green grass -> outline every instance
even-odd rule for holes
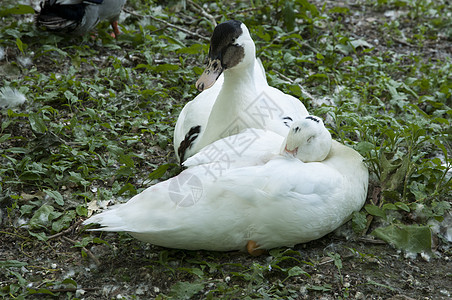
[[[63,231],[90,212],[89,203],[113,199],[123,200],[140,192],[156,180],[169,178],[179,172],[172,146],[173,128],[182,106],[197,94],[194,84],[202,69],[208,46],[203,40],[145,16],[152,15],[207,37],[214,30],[210,20],[191,9],[172,5],[164,6],[159,14],[153,10],[157,4],[148,1],[130,0],[126,7],[140,15],[129,15],[122,24],[123,33],[117,41],[110,38],[107,23],[98,27],[98,36],[69,39],[36,31],[31,22],[29,6],[16,7],[15,1],[7,1],[1,10],[0,47],[6,53],[0,61],[0,85],[16,88],[26,96],[27,102],[19,107],[0,110],[0,207],[2,211],[2,235],[14,235],[24,242],[46,245],[50,237]],[[210,3],[204,8],[220,22],[233,17],[246,23],[254,38],[270,84],[299,98],[311,113],[325,118],[334,138],[354,148],[364,156],[371,174],[368,200],[362,211],[354,215],[351,222],[356,233],[370,233],[402,249],[417,252],[430,251],[430,230],[426,230],[427,222],[432,219],[440,221],[450,209],[451,189],[451,137],[452,61],[447,47],[452,39],[450,11],[446,1],[362,1],[359,6],[337,7],[315,6],[305,1],[293,1]],[[207,261],[191,258],[173,272],[181,275],[182,283],[173,285],[162,298],[195,295],[202,290],[209,290],[207,297],[297,297],[287,284],[295,276],[310,276],[303,270],[311,265],[290,250],[277,249],[269,253],[273,260],[268,263],[214,265],[213,260]],[[2,284],[0,295],[21,298],[34,292],[26,286],[32,279],[23,277],[16,269],[29,264],[7,258],[0,266]],[[351,32],[346,22],[358,8],[380,14],[393,10],[405,12],[397,19],[368,20],[368,28]],[[83,247],[104,242],[83,232],[75,245],[85,257]],[[232,285],[210,277],[218,272],[241,279],[243,284]],[[160,261],[154,268],[167,265],[176,250],[159,250]],[[65,283],[49,279],[43,289],[61,285],[76,286],[76,282],[66,277]],[[279,273],[271,285],[269,266]],[[322,99],[327,95],[329,103],[320,105],[311,98]],[[311,286],[311,290],[329,291],[329,286]],[[23,65],[23,57],[31,59],[31,64]],[[338,267],[341,257],[331,256]]]

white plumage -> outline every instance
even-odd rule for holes
[[[327,131],[321,122],[315,122],[318,118],[309,116],[293,123],[287,138],[261,129],[248,129],[241,133],[215,142],[202,150],[187,161],[188,168],[177,176],[148,188],[125,203],[114,207],[90,218],[84,224],[99,223],[104,231],[124,231],[141,240],[165,247],[188,249],[202,249],[223,251],[248,249],[251,254],[258,249],[267,249],[283,246],[289,246],[319,238],[335,229],[348,220],[353,211],[358,211],[364,203],[367,195],[368,173],[360,155],[354,150],[335,141],[330,144],[323,142],[332,137],[328,134],[318,134],[318,130]],[[327,154],[325,160],[306,163],[297,158],[304,155],[304,151],[317,153],[319,160]],[[237,149],[241,140],[251,137],[255,140],[246,147]],[[295,153],[287,144],[288,139],[300,142]],[[314,126],[304,126],[306,122]],[[298,139],[298,135],[308,136]]]

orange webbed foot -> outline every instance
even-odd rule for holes
[[[117,39],[118,37],[121,33],[118,27],[118,21],[115,21],[111,23],[112,29],[113,29],[113,33],[109,34],[114,38]]]
[[[258,249],[259,247],[255,241],[249,240],[246,247],[248,252],[251,256],[259,256],[265,253],[267,251],[264,249]]]

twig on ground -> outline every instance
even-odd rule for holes
[[[53,235],[48,237],[48,239],[52,239],[61,236],[70,232],[73,230],[83,222],[83,219],[81,219],[76,222],[68,228],[65,230]]]
[[[127,9],[125,9],[123,10],[130,14],[136,16],[143,18],[149,17],[151,19],[162,23],[169,27],[171,27],[186,33],[188,34],[202,39],[207,41],[211,40],[209,38],[201,35],[197,33],[191,31],[187,29],[177,25],[170,23],[169,22],[162,19],[157,18],[151,15],[142,15]]]
[[[86,248],[84,247],[82,247],[82,250],[86,252],[89,257],[94,261],[97,266],[100,266],[101,264],[99,260],[95,257],[93,253]],[[69,242],[73,243],[75,246],[77,243],[77,242],[71,239],[64,236],[62,238]]]
[[[217,23],[214,17],[210,14],[204,10],[204,8],[198,4],[190,0],[188,0],[188,2],[190,5],[190,7],[195,8],[197,13],[198,12],[201,13],[203,16],[210,20],[210,21],[214,28],[215,27],[217,26]]]

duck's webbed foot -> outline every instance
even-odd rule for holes
[[[116,39],[118,38],[118,37],[121,33],[118,27],[118,21],[113,21],[111,24],[112,30],[113,28],[113,33],[111,33],[111,36]]]
[[[246,247],[249,254],[253,256],[259,256],[265,253],[267,251],[264,249],[258,249],[259,247],[255,241],[249,240]]]

